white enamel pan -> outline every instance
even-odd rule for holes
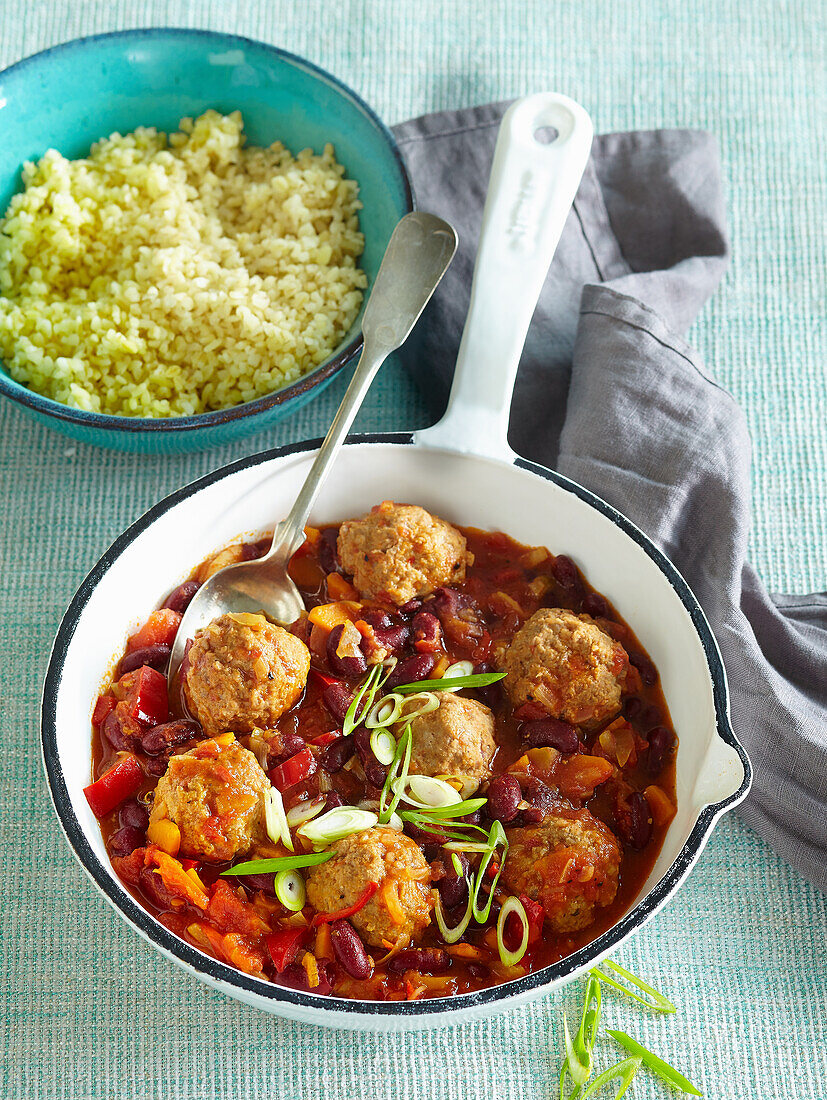
[[[316,440],[276,449],[231,464],[168,496],[130,527],[101,558],[79,589],[58,631],[45,685],[42,709],[43,754],[51,793],[68,842],[87,873],[118,913],[158,950],[207,985],[264,1010],[301,1021],[351,1029],[396,1030],[447,1025],[485,1016],[537,997],[580,974],[619,945],[662,907],[684,882],[719,816],[746,796],[751,779],[749,760],[730,728],[726,680],[720,653],[701,608],[677,570],[637,527],[588,490],[511,452],[506,437],[513,383],[529,322],[589,153],[593,128],[584,110],[562,95],[540,94],[515,103],[504,118],[494,162],[467,323],[447,413],[437,425],[418,433],[353,437],[345,446],[318,500],[312,520],[321,524],[359,515],[384,499],[417,503],[452,522],[506,532],[520,541],[569,555],[631,625],[657,665],[680,743],[677,759],[678,810],[651,874],[625,917],[589,945],[548,968],[503,985],[450,998],[404,1002],[367,1002],[301,993],[249,977],[205,955],[173,935],[136,903],[112,872],[100,832],[81,791],[90,779],[90,714],[115,653],[150,610],[204,558],[241,534],[265,532],[286,514],[319,446]],[[544,144],[534,134],[551,126],[558,136]]]

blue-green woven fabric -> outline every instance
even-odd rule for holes
[[[733,262],[724,283],[689,334],[708,365],[745,407],[755,446],[752,560],[770,587],[795,592],[824,587],[827,449],[824,318],[824,23],[817,6],[718,0],[623,0],[551,5],[547,1],[321,0],[177,0],[0,0],[0,67],[61,40],[106,29],[163,24],[208,27],[252,35],[307,56],[353,85],[388,121],[554,87],[584,102],[600,131],[680,125],[705,127],[719,135],[728,187]],[[560,1060],[560,1011],[576,1012],[575,987],[491,1021],[423,1035],[384,1037],[333,1033],[268,1017],[201,988],[136,938],[94,891],[69,854],[48,800],[39,757],[36,711],[49,647],[64,607],[89,567],[128,522],[168,491],[245,452],[323,433],[344,386],[341,379],[315,403],[252,442],[200,455],[169,458],[111,455],[66,440],[29,422],[5,403],[0,410],[0,483],[3,493],[0,825],[5,863],[0,881],[0,1100],[68,1098],[104,1100],[284,1097],[288,1100],[394,1100],[553,1097]],[[682,1009],[676,1019],[654,1018],[609,998],[610,1025],[632,1032],[685,1070],[709,1098],[827,1100],[827,901],[732,816],[719,826],[683,892],[623,950],[620,959],[671,991]],[[356,425],[360,430],[417,427],[428,420],[427,406],[395,363],[384,368]],[[630,1095],[647,1099],[671,1094],[643,1078]],[[615,1053],[606,1043],[599,1056],[606,1065]]]

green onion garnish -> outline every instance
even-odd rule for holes
[[[412,749],[412,731],[409,723],[400,737],[381,792],[379,802],[379,824],[387,824],[396,809],[401,797],[401,793],[407,781]],[[392,798],[388,801],[392,793]]]
[[[434,679],[399,685],[394,688],[394,693],[404,695],[422,692],[433,692],[443,690],[470,687],[483,687],[497,682],[505,677],[506,673],[483,673],[466,676]]]
[[[690,1081],[669,1064],[625,1033],[621,1031],[606,1029],[607,1033],[633,1055],[639,1058],[645,1066],[651,1070],[669,1085],[683,1092],[698,1096],[704,1095]]]
[[[306,903],[306,892],[304,880],[295,870],[282,870],[275,876],[274,885],[274,890],[277,898],[289,912],[300,912]]]
[[[462,864],[457,854],[451,851],[451,863],[457,877],[462,877],[464,872]]]
[[[496,927],[498,952],[504,966],[516,966],[524,956],[528,946],[529,936],[529,920],[524,906],[518,897],[510,896],[505,899],[501,908]],[[516,915],[522,924],[522,935],[519,947],[514,951],[509,950],[504,943],[505,927],[508,916],[513,913]]]
[[[636,1057],[630,1057],[616,1064],[597,1076],[584,1092],[579,1094],[579,1100],[588,1100],[608,1084],[617,1081],[620,1085],[614,1096],[614,1100],[619,1100],[627,1090],[641,1065],[641,1059]]]
[[[382,664],[373,666],[358,690],[346,713],[343,725],[343,735],[348,737],[367,715],[373,704],[374,698],[379,686],[379,680],[383,670]],[[364,703],[360,712],[359,708],[364,698]]]
[[[472,914],[472,898],[469,884],[469,897],[465,912],[459,923],[452,928],[447,924],[441,898],[438,891],[434,891],[434,911],[439,931],[446,943],[454,943],[458,941],[466,930],[470,922]]]
[[[238,864],[220,873],[223,876],[246,875],[273,873],[318,865],[333,857],[334,852],[325,852],[254,860]]]
[[[386,766],[392,764],[396,749],[396,741],[387,729],[383,728],[375,728],[371,734],[370,743],[371,750],[380,763]]]
[[[459,831],[466,830],[487,836],[486,831],[478,826],[460,822],[452,822],[444,817],[438,818],[431,817],[420,811],[408,810],[399,813],[401,819],[410,823],[422,830],[431,832],[443,839],[464,842],[468,842],[468,833]],[[445,827],[446,820],[451,824],[450,828]]]
[[[439,821],[463,817],[471,814],[486,804],[487,798],[480,797],[456,802],[450,805],[442,806],[433,806],[419,812],[436,820],[433,822],[437,825]]]
[[[570,1040],[567,1022],[564,1016],[564,1025],[567,1053],[560,1075],[560,1099],[566,1100],[565,1087],[566,1075],[570,1076],[575,1085],[572,1095],[578,1093],[581,1086],[585,1084],[592,1072],[593,1060],[593,1051],[599,1023],[601,1008],[601,989],[599,980],[591,974],[587,981],[583,1008],[580,1024],[574,1039]],[[578,1067],[588,1070],[581,1081],[577,1081]],[[573,1056],[569,1056],[569,1047],[573,1048]]]
[[[309,821],[298,829],[297,833],[315,847],[325,847],[354,833],[369,829],[377,824],[377,814],[371,811],[349,806],[336,807]]]
[[[488,835],[488,849],[482,856],[476,875],[472,892],[472,911],[475,921],[480,924],[484,924],[488,919],[493,901],[495,889],[503,868],[508,848],[508,842],[502,824],[495,820]],[[491,883],[487,902],[483,908],[479,904],[479,897],[487,868],[499,844],[503,845],[503,856],[495,876]]]
[[[655,1011],[667,1014],[678,1012],[676,1006],[657,990],[620,965],[606,958],[598,967],[590,969],[589,973],[613,988]],[[606,974],[605,969],[621,976],[629,985],[625,985]],[[628,987],[630,985],[649,994],[648,998],[640,995]]]

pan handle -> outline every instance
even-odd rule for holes
[[[503,117],[495,149],[472,284],[470,306],[459,350],[448,406],[440,422],[414,434],[416,444],[513,461],[516,456],[507,441],[511,400],[515,378],[529,325],[590,153],[593,129],[589,116],[579,104],[559,93],[539,93],[516,101]]]

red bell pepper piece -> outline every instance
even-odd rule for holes
[[[310,673],[322,687],[328,687],[334,684],[341,683],[340,678],[335,677],[326,673],[322,672],[314,667],[310,667]]]
[[[110,712],[114,709],[117,704],[117,700],[111,695],[101,695],[96,702],[92,716],[92,721],[95,726],[100,726]]]
[[[124,754],[118,762],[96,781],[84,789],[84,793],[93,812],[100,820],[124,801],[136,793],[143,784],[144,774],[140,764],[136,757],[131,754]]]
[[[316,769],[316,761],[310,748],[306,747],[282,764],[270,770],[269,777],[272,784],[281,792],[301,782],[313,774]]]
[[[518,896],[525,909],[528,920],[529,932],[529,944],[533,944],[541,938],[542,934],[545,912],[543,906],[526,895],[522,894]]]
[[[120,680],[126,689],[125,699],[130,717],[151,727],[165,723],[169,720],[169,707],[166,678],[162,673],[148,666],[143,666],[133,673],[129,673]],[[129,683],[129,677],[134,677]]]
[[[339,911],[327,913],[318,913],[313,916],[311,923],[311,927],[316,927],[323,923],[330,923],[342,919],[347,919],[363,908],[378,889],[378,883],[370,882],[356,903]]]
[[[265,941],[276,971],[280,973],[293,962],[309,935],[309,928],[286,928],[270,934],[265,937]]]
[[[311,740],[310,744],[316,746],[323,747],[333,743],[342,737],[342,732],[337,730],[326,732]]]

